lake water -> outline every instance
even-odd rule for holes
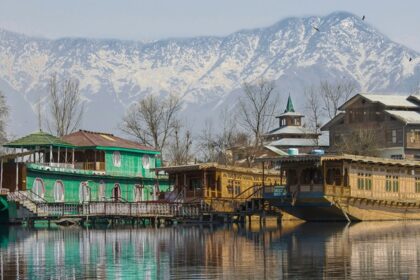
[[[264,229],[259,228],[231,226],[219,227],[197,226],[178,226],[162,228],[119,227],[85,228],[76,227],[66,228],[49,228],[2,227],[0,234],[0,242],[1,279],[200,279],[420,279],[420,222],[371,222],[355,223],[348,226],[342,223],[291,223],[286,222],[281,227],[269,226]]]

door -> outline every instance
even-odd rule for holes
[[[64,202],[64,185],[62,181],[61,180],[57,180],[54,185],[53,190],[54,201],[57,202]]]
[[[114,183],[113,193],[112,191],[112,196],[114,201],[120,201],[121,199],[121,191],[120,186],[117,182],[115,185]]]
[[[34,181],[32,189],[32,198],[37,201],[42,201],[44,198],[45,192],[45,188],[43,180],[39,178],[36,178]]]

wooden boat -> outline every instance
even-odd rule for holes
[[[266,187],[263,196],[273,205],[277,206],[283,211],[298,218],[309,221],[356,221],[379,220],[397,220],[420,219],[420,162],[407,160],[399,160],[351,155],[300,155],[281,158],[276,160],[281,167],[281,174],[286,177],[286,185],[282,186]]]

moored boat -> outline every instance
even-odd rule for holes
[[[356,221],[379,220],[397,220],[420,219],[420,162],[407,160],[398,160],[351,155],[300,155],[276,159],[281,168],[281,174],[286,177],[286,185],[265,188],[264,197],[273,205],[277,206],[283,211],[298,218],[309,221]]]

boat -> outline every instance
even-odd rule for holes
[[[133,203],[159,200],[160,195],[168,190],[169,186],[168,178],[155,172],[154,168],[161,166],[160,152],[152,148],[108,133],[80,130],[59,138],[45,132],[39,131],[2,145],[6,153],[0,156],[1,161],[0,172],[0,206],[1,222],[18,222],[34,216],[58,216],[80,210],[83,205],[95,203]]]
[[[340,155],[301,155],[289,156],[272,160],[280,167],[280,175],[286,179],[285,184],[265,188],[263,196],[270,204],[295,217],[307,221],[372,221],[395,220],[420,220],[420,162],[412,160],[392,159],[344,154]]]

